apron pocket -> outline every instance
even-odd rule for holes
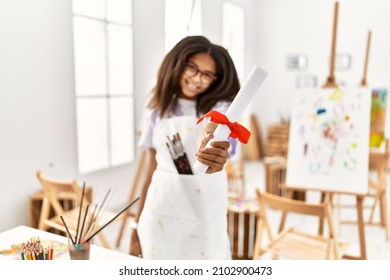
[[[208,175],[183,175],[157,170],[153,176],[152,182],[148,192],[147,201],[149,198],[152,205],[149,205],[155,212],[169,216],[180,217],[194,221],[214,219],[214,217],[222,217],[219,215],[225,215],[227,210],[227,183],[226,174],[222,172]]]

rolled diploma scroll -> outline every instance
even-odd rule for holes
[[[226,116],[230,122],[237,122],[256,93],[264,81],[268,74],[258,66],[254,66],[248,76],[244,83],[226,112]],[[214,133],[214,137],[212,141],[223,141],[227,139],[231,132],[228,126],[224,125],[218,124],[216,129]],[[196,174],[204,174],[209,166],[206,165],[198,161],[196,161],[193,166],[194,172]],[[211,141],[205,146],[210,147]]]

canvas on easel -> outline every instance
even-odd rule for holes
[[[289,144],[287,165],[286,184],[290,186],[312,188],[322,190],[361,194],[367,193],[368,168],[371,91],[365,88],[347,89],[337,87],[320,89],[315,92],[298,92],[293,99],[293,106],[291,118]]]
[[[337,27],[339,3],[335,1],[329,76],[322,89],[298,92],[294,95],[293,100],[290,128],[288,150],[286,181],[287,186],[305,189],[313,189],[330,192],[357,194],[366,194],[368,190],[369,138],[370,130],[371,90],[365,87],[351,88],[342,88],[337,85],[334,71],[335,65]]]
[[[388,93],[385,88],[377,88],[372,90],[371,112],[370,131],[370,148],[377,148],[381,147],[384,142],[386,135],[385,136],[386,124],[386,115],[387,107]]]
[[[386,88],[373,88],[372,91],[371,112],[370,129],[370,140],[369,144],[370,148],[381,148],[385,142],[384,140],[388,137],[386,129],[386,114],[388,98],[388,93]],[[363,76],[360,83],[360,87],[367,87],[367,73],[372,33],[370,30],[368,33],[363,72]]]

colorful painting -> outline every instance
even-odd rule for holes
[[[388,93],[386,89],[373,89],[372,92],[371,113],[370,132],[370,147],[377,148],[381,146],[385,137],[386,116],[386,112]]]
[[[338,89],[321,89],[317,91],[299,92],[294,96],[291,117],[287,165],[286,184],[290,186],[346,193],[363,194],[368,192],[368,172],[371,89],[360,88],[352,89],[336,88]]]

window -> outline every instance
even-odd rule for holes
[[[244,49],[245,29],[244,10],[240,7],[231,3],[224,2],[222,8],[222,44],[228,51],[234,62],[241,85],[242,86],[244,79],[244,66],[245,54]],[[250,110],[250,106],[244,111],[240,121],[244,126],[249,128],[251,124]],[[240,164],[241,158],[243,158],[244,151],[242,146],[240,145],[237,152],[230,160],[237,166],[241,165]]]
[[[236,5],[229,3],[223,3],[223,34],[223,45],[229,52],[235,64],[241,83],[243,83],[244,73],[244,66],[245,54],[244,50],[245,26],[244,10],[240,7]]]
[[[134,145],[135,141],[134,128],[133,63],[132,11],[131,0],[73,0],[73,20],[76,110],[77,126],[78,161],[79,173],[85,173],[129,163],[134,159]]]
[[[179,41],[186,36],[191,35],[198,35],[202,33],[201,16],[201,4],[199,0],[165,0],[165,47],[166,53]],[[180,10],[180,13],[176,12]]]

